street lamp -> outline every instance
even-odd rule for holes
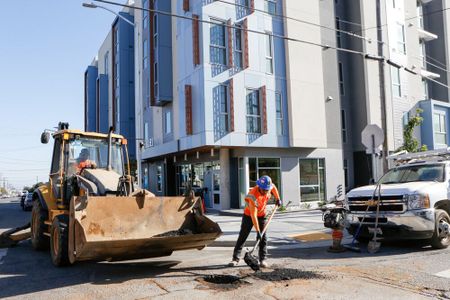
[[[106,7],[99,5],[97,5],[91,2],[92,3],[82,3],[82,6],[88,8],[101,8],[106,10],[112,13],[134,27],[135,25],[135,24],[121,15],[110,9]]]

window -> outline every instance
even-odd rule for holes
[[[146,38],[143,43],[143,69],[147,69],[148,67],[149,61],[148,54],[149,52],[148,41]]]
[[[342,63],[339,62],[338,65],[339,87],[341,97],[342,96],[346,95],[345,94],[344,78],[343,71],[343,67]]]
[[[446,122],[446,114],[443,112],[435,112],[433,116],[433,120],[434,138],[436,147],[440,147],[439,148],[448,146],[447,145]]]
[[[219,101],[220,107],[219,114],[220,132],[225,133],[229,132],[229,118],[228,97],[228,86],[226,85],[220,85],[219,88]]]
[[[210,32],[210,60],[211,64],[226,65],[227,61],[226,60],[226,46],[225,29],[224,22],[212,21],[217,23],[211,25]]]
[[[144,29],[148,27],[148,12],[147,10],[143,10],[143,27]],[[142,7],[145,9],[149,8],[148,7],[148,0],[143,0],[142,3]]]
[[[243,58],[242,37],[242,26],[241,24],[237,24],[235,25],[234,34],[235,32],[234,39],[234,64],[236,68],[242,69],[243,65]]]
[[[158,85],[159,87],[158,82],[158,62],[155,61],[154,64],[154,96],[157,97],[158,97],[159,92]]]
[[[162,166],[157,166],[156,175],[157,192],[162,192]]]
[[[154,18],[154,30],[153,35],[154,43],[154,47],[156,50],[158,43],[157,43],[158,41],[158,16],[156,13],[153,18]]]
[[[426,52],[425,43],[421,40],[420,39],[419,46],[419,57],[421,60],[421,64],[422,68],[426,69]]]
[[[409,112],[404,112],[402,118],[402,122],[403,130],[405,129],[408,124],[409,120]]]
[[[419,0],[417,3],[417,10],[416,8],[417,14],[417,26],[422,29],[424,28],[423,10],[423,8]]]
[[[280,158],[275,158],[249,157],[249,183],[251,187],[255,186],[257,179],[264,175],[267,175],[271,177],[272,181],[276,186],[281,196],[281,177],[280,162]]]
[[[169,110],[167,110],[164,115],[164,130],[165,134],[169,134],[172,133],[172,126],[171,115],[171,111]]]
[[[301,202],[321,201],[326,199],[325,194],[325,174],[324,159],[299,159],[300,173],[300,198]]]
[[[276,123],[277,135],[283,135],[283,121],[282,102],[282,97],[281,93],[277,92],[276,94],[275,92],[275,98],[276,118]]]
[[[341,31],[340,24],[340,18],[338,17],[336,17],[335,22],[336,22],[335,27],[336,25],[336,43],[338,48],[342,47],[341,46],[341,34],[340,29]]]
[[[147,149],[148,145],[149,137],[149,133],[148,122],[145,122],[144,125],[144,145]]]
[[[345,188],[346,190],[349,186],[348,169],[348,160],[346,159],[343,160],[344,177],[345,184]]]
[[[346,143],[347,141],[347,130],[346,117],[345,110],[341,110],[341,115],[342,137],[342,143]]]
[[[105,54],[104,59],[104,70],[105,70],[104,74],[108,75],[109,71],[109,53],[108,50]]]
[[[397,97],[401,97],[401,86],[400,69],[395,67],[391,67],[391,72],[392,90],[393,96]]]
[[[267,32],[265,36],[266,52],[266,73],[273,74],[273,39],[271,33]]]
[[[274,15],[276,14],[276,0],[264,0],[264,10],[268,13]]]
[[[426,79],[422,79],[422,87],[423,97],[424,99],[428,99],[429,98],[428,94],[429,96],[428,85],[428,81]]]
[[[399,53],[406,54],[406,45],[405,36],[404,25],[397,23],[397,49]]]
[[[246,98],[247,114],[247,133],[261,133],[261,120],[260,101],[259,90],[249,90],[248,89]]]

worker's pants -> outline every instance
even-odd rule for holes
[[[239,260],[240,255],[244,244],[250,233],[252,229],[253,225],[251,217],[244,214],[242,220],[241,226],[238,239],[235,246],[233,254],[233,260]],[[261,241],[259,245],[259,257],[260,261],[266,258],[267,254],[267,239],[266,234],[264,234]],[[258,217],[258,222],[261,233],[265,226],[265,217]]]

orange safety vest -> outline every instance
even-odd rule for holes
[[[246,194],[245,200],[246,204],[244,210],[244,214],[248,216],[251,216],[250,211],[249,204],[250,200],[255,206],[257,210],[257,217],[261,217],[265,216],[266,212],[266,206],[268,201],[271,197],[272,194],[274,196],[276,200],[280,199],[278,191],[275,185],[272,185],[272,188],[269,193],[265,194],[260,194],[258,186],[253,187],[247,195]]]

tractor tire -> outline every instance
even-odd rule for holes
[[[44,223],[48,218],[48,213],[42,206],[39,200],[34,200],[32,209],[31,232],[31,237],[32,247],[36,250],[47,250],[49,246],[49,238],[44,234],[47,230],[48,226]]]
[[[435,230],[433,235],[431,239],[431,246],[436,249],[443,249],[447,248],[450,244],[450,235],[442,236],[440,230],[440,224],[444,222],[449,223],[450,225],[450,217],[446,211],[440,209],[436,209],[435,214]]]
[[[68,255],[69,218],[68,215],[59,215],[53,220],[50,232],[50,248],[52,263],[57,267],[69,265],[70,263]]]

